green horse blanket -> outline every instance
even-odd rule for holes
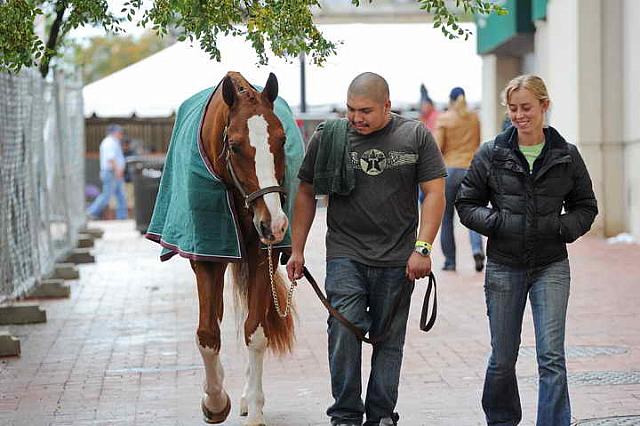
[[[216,88],[208,88],[194,95],[181,104],[178,110],[164,167],[152,218],[145,237],[162,245],[161,260],[165,261],[177,254],[190,259],[225,262],[238,262],[245,258],[245,250],[231,193],[219,176],[215,174],[205,154],[200,137],[200,131],[206,108]],[[288,191],[287,201],[283,208],[290,220],[294,199],[298,184],[297,174],[304,155],[304,146],[301,134],[287,103],[279,97],[275,101],[274,109],[286,132],[285,155],[285,187]],[[288,230],[285,238],[277,247],[290,247],[290,234]]]

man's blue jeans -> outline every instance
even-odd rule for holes
[[[383,418],[395,419],[394,410],[398,396],[398,389],[408,315],[414,283],[406,278],[405,267],[375,267],[365,265],[347,258],[332,258],[327,261],[325,288],[330,303],[351,322],[374,337],[381,334],[385,323],[399,294],[403,300],[397,313],[392,319],[388,338],[374,346],[371,361],[371,369],[365,402],[361,398],[361,374],[362,344],[351,331],[330,315],[328,321],[328,354],[334,404],[328,408],[327,413],[334,423],[360,424],[366,413],[366,425],[378,425]]]
[[[117,204],[116,211],[116,219],[126,219],[127,217],[128,209],[124,189],[124,179],[117,179],[113,171],[101,171],[100,175],[102,182],[102,192],[93,202],[88,209],[86,213],[94,217],[99,217],[107,206],[108,205],[112,195],[115,195]]]
[[[445,266],[456,267],[456,246],[454,236],[454,211],[455,213],[454,203],[459,189],[466,173],[467,169],[459,168],[447,168],[447,175],[445,183],[445,192],[446,202],[440,234],[440,241],[442,250],[445,257]],[[469,237],[472,250],[472,254],[483,254],[482,236],[473,230],[469,230]]]
[[[518,268],[496,263],[489,259],[486,268],[485,295],[490,326],[492,350],[486,374],[482,402],[488,425],[518,425],[522,416],[515,367],[519,348],[524,309],[528,294],[532,310],[535,332],[539,382],[537,426],[568,426],[570,422],[570,404],[568,391],[564,349],[566,314],[570,285],[570,269],[568,259],[537,268]]]

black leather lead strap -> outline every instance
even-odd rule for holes
[[[353,324],[332,306],[314,278],[306,267],[303,267],[303,274],[314,290],[316,294],[331,316],[335,318],[351,331],[360,341],[374,345],[382,341],[386,340],[390,331],[391,321],[396,315],[405,297],[406,292],[402,292],[397,296],[392,309],[386,321],[381,334],[373,337],[367,338],[362,330]],[[429,280],[423,303],[420,321],[420,329],[425,332],[429,332],[435,323],[437,312],[437,290],[435,276],[432,271],[429,276]],[[428,320],[427,319],[428,315],[429,301],[432,290],[434,299],[433,308]],[[288,254],[282,253],[281,263],[286,264],[288,258]]]
[[[434,326],[437,315],[437,288],[435,276],[432,271],[429,276],[429,280],[423,303],[421,314],[420,323],[420,330],[427,332]],[[433,289],[433,306],[431,314],[428,320],[427,319],[429,304],[430,296]]]

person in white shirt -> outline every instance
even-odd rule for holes
[[[107,135],[100,144],[100,176],[103,184],[101,193],[87,209],[87,214],[92,219],[100,218],[104,210],[107,207],[112,196],[115,195],[116,199],[116,219],[126,219],[128,214],[127,204],[124,189],[124,182],[125,160],[121,145],[124,135],[124,130],[122,126],[116,124],[112,124],[107,127]]]

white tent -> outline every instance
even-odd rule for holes
[[[467,40],[447,40],[440,31],[426,24],[364,24],[330,25],[319,27],[325,36],[334,41],[342,41],[333,57],[322,68],[306,64],[306,98],[309,111],[330,109],[334,107],[343,108],[348,84],[358,74],[365,71],[375,72],[386,78],[390,86],[392,106],[407,107],[419,102],[419,85],[424,82],[435,102],[446,103],[449,90],[456,85],[466,89],[468,101],[477,102],[481,95],[481,61],[475,52],[475,38]],[[269,72],[274,72],[279,80],[280,94],[295,110],[300,108],[300,66],[297,60],[288,63],[283,60],[271,59],[268,66],[257,66],[257,57],[247,42],[239,38],[220,39],[219,45],[222,55],[222,63],[214,62],[197,46],[185,42],[176,44],[124,69],[86,86],[83,91],[85,116],[121,117],[135,114],[139,116],[167,116],[177,109],[181,102],[197,91],[217,84],[228,70],[240,71],[251,83],[264,85]]]

